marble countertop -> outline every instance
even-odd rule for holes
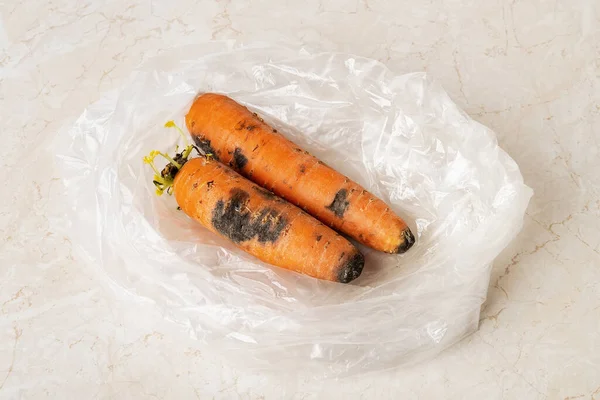
[[[2,142],[0,157],[5,172],[0,214],[0,399],[85,398],[314,399],[340,397],[367,399],[467,398],[475,399],[600,399],[600,5],[596,1],[556,2],[525,0],[480,2],[436,0],[426,2],[374,0],[238,1],[56,1],[48,2],[0,2],[0,114]],[[160,309],[144,303],[134,309],[99,282],[97,274],[72,252],[70,237],[52,231],[52,207],[47,198],[61,190],[50,156],[29,160],[25,155],[48,143],[58,129],[109,90],[119,88],[135,66],[170,47],[214,39],[235,39],[246,42],[286,38],[327,50],[342,51],[378,59],[398,73],[427,70],[469,115],[496,131],[501,145],[519,164],[527,184],[536,191],[526,214],[523,231],[495,262],[479,330],[431,361],[413,367],[347,379],[318,381],[297,371],[278,374],[253,374],[228,363],[165,321]]]

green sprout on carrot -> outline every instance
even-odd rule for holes
[[[166,122],[164,126],[168,128],[176,128],[185,142],[185,148],[182,152],[178,153],[172,158],[167,154],[154,149],[147,156],[143,157],[144,163],[149,164],[154,171],[153,183],[156,187],[156,194],[159,196],[166,192],[171,195],[174,182],[175,176],[187,161],[192,151],[196,147],[190,144],[183,130],[176,125],[173,120],[171,120]],[[155,158],[160,155],[168,161],[168,163],[160,172],[154,163]],[[180,146],[176,146],[176,153],[179,147]]]

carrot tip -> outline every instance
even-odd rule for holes
[[[355,279],[359,277],[363,269],[364,265],[364,256],[359,252],[358,252],[353,256],[343,265],[338,274],[338,281],[342,283],[348,283]]]
[[[405,253],[408,250],[413,246],[415,242],[415,238],[413,234],[409,228],[408,227],[401,233],[402,241],[400,244],[396,249],[394,253],[399,254]]]

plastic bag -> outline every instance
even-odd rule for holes
[[[372,371],[410,363],[439,352],[477,329],[481,303],[485,300],[492,261],[519,231],[532,190],[524,185],[517,164],[498,146],[493,132],[462,113],[439,86],[423,73],[396,76],[378,61],[342,54],[318,53],[271,46],[243,47],[230,42],[199,45],[175,50],[162,55],[135,73],[126,86],[88,107],[74,125],[60,133],[57,145],[58,161],[72,202],[70,235],[76,245],[99,264],[119,289],[152,301],[163,310],[166,318],[182,325],[190,334],[223,354],[239,354],[252,366],[281,370],[320,366],[327,375]],[[252,109],[289,138],[380,197],[408,222],[418,241],[406,255],[386,255],[361,247],[367,260],[362,276],[349,285],[325,282],[263,264],[212,233],[178,211],[173,196],[155,196],[150,170],[141,160],[151,149],[173,150],[178,134],[162,126],[171,118],[184,127],[184,116],[196,94],[205,91],[224,92]]]

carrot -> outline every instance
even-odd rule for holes
[[[143,160],[150,164],[157,173],[154,180],[158,193],[173,192],[180,208],[188,215],[213,232],[228,239],[245,251],[270,264],[321,279],[347,283],[360,276],[364,263],[364,257],[349,241],[301,210],[241,176],[230,168],[216,161],[210,154],[188,160],[192,146],[187,146],[184,151],[171,158],[162,153],[153,152]],[[153,158],[160,154],[171,160],[161,173],[154,167]]]
[[[407,224],[382,201],[356,183],[334,170],[287,139],[267,124],[257,115],[227,96],[208,93],[196,98],[186,117],[186,125],[198,147],[212,154],[220,161],[229,165],[241,174],[301,208],[331,227],[374,249],[390,253],[404,253],[414,244],[415,239]]]

